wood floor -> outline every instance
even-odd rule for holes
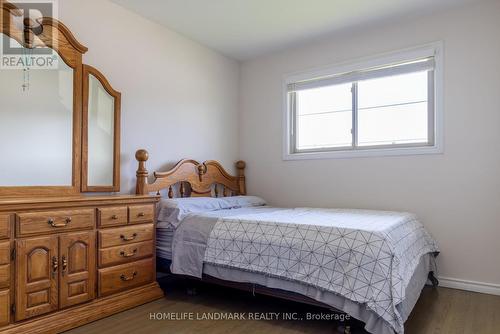
[[[175,281],[166,285],[167,298],[150,303],[67,332],[67,334],[159,334],[170,333],[183,334],[200,333],[204,334],[217,333],[241,334],[246,333],[292,334],[299,333],[343,333],[343,322],[320,320],[301,321],[280,319],[276,320],[197,320],[195,319],[210,315],[214,316],[228,312],[232,314],[243,312],[247,319],[250,312],[258,316],[263,312],[278,312],[281,318],[284,313],[295,313],[300,317],[305,317],[306,313],[321,314],[333,314],[327,310],[263,296],[253,296],[247,293],[225,288],[208,285],[199,286],[197,295],[191,296],[186,293],[186,283]],[[500,334],[500,296],[494,296],[443,288],[434,289],[426,286],[405,327],[405,334],[459,334],[463,333],[480,334]],[[150,315],[158,312],[168,317],[186,318],[193,317],[195,320],[179,320],[174,319],[150,320]],[[366,333],[362,328],[362,324],[356,321],[348,322],[352,333]]]

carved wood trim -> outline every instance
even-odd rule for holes
[[[89,65],[83,65],[83,102],[82,117],[83,121],[82,128],[82,192],[116,192],[120,191],[120,140],[121,118],[121,93],[113,89],[109,82],[103,74],[95,68]],[[113,186],[88,186],[88,113],[89,91],[89,76],[92,75],[101,83],[104,88],[114,99],[114,142],[113,165]]]
[[[0,32],[14,39],[20,44],[26,48],[48,47],[56,51],[70,67],[74,68],[80,64],[82,55],[88,51],[87,47],[80,43],[63,23],[51,17],[43,17],[36,20],[25,20],[23,28],[16,26],[14,18],[22,16],[20,10],[14,5],[4,0],[0,0],[1,16]]]
[[[145,163],[148,159],[149,155],[146,150],[137,150],[136,155],[139,165],[137,172],[136,193],[144,195],[155,191],[157,194],[164,189],[168,189],[169,197],[173,197],[173,193],[170,188],[177,184],[188,183],[191,189],[190,196],[195,197],[212,197],[212,187],[219,185],[224,187],[223,195],[226,196],[229,192],[233,195],[245,195],[246,193],[244,170],[246,165],[243,161],[239,161],[235,164],[238,171],[238,176],[232,176],[226,171],[218,161],[211,160],[201,163],[191,159],[185,159],[176,164],[171,170],[164,172],[154,172],[154,183],[148,183],[148,171],[146,170]],[[216,197],[220,192],[216,189],[214,193]]]
[[[88,50],[88,48],[79,42],[73,34],[66,25],[62,23],[62,22],[50,17],[43,17],[40,22],[42,26],[52,26],[64,35],[65,38],[71,45],[75,50],[84,55]]]

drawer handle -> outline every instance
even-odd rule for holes
[[[112,215],[111,218],[113,220],[117,220],[118,218],[118,216],[116,215]]]
[[[141,212],[136,215],[139,217],[144,217],[145,215],[145,213],[143,212]]]
[[[122,234],[121,236],[120,234],[120,238],[124,241],[130,241],[134,240],[137,236],[137,233],[133,233],[131,237],[127,237]]]
[[[124,281],[129,281],[133,280],[136,276],[137,275],[137,271],[135,271],[131,274],[133,275],[128,277],[126,276],[124,275],[126,274],[122,274],[120,277],[121,280]]]
[[[137,254],[135,253],[139,250],[135,249],[130,253],[125,253],[125,251],[121,251],[120,254],[121,256],[125,258],[132,257]]]
[[[65,227],[73,220],[69,217],[65,219],[65,223],[60,223],[62,224],[55,223],[54,219],[50,218],[48,220],[48,224],[55,228]]]

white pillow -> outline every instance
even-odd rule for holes
[[[219,198],[203,197],[176,198],[170,199],[161,199],[161,200],[158,206],[158,221],[173,225],[175,228],[188,214],[195,213],[199,213],[227,209],[246,207],[261,206],[266,205],[266,202],[261,198],[254,196],[236,196],[232,197],[223,197]]]
[[[259,197],[255,196],[233,196],[231,197],[226,197],[218,198],[221,200],[222,204],[225,208],[237,208],[246,207],[263,206],[267,204],[266,201]]]
[[[158,221],[169,223],[176,227],[185,216],[191,213],[198,213],[212,211],[221,209],[220,201],[216,198],[204,197],[191,197],[187,198],[161,199],[158,208]]]

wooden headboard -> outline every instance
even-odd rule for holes
[[[222,197],[240,195],[245,195],[246,191],[244,171],[246,165],[244,161],[240,161],[236,162],[236,167],[238,171],[238,176],[233,176],[226,172],[220,163],[212,160],[201,163],[190,159],[184,159],[177,163],[171,170],[164,172],[154,172],[154,182],[148,183],[148,173],[145,164],[149,157],[149,153],[145,150],[141,149],[136,152],[136,158],[139,163],[137,173],[136,190],[136,194],[141,195],[152,193],[159,195],[161,190],[166,190],[169,198],[174,198],[174,187],[178,186],[178,192],[181,197]]]

